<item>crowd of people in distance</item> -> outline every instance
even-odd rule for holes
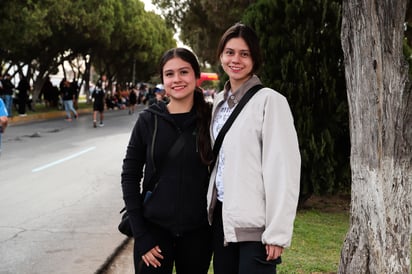
[[[128,86],[123,90],[119,84],[113,92],[108,91],[105,99],[106,109],[129,109],[129,114],[133,114],[137,105],[150,105],[158,101],[162,101],[167,102],[168,100],[164,90],[163,85],[159,84],[154,87],[149,87],[148,84],[142,83],[137,84]],[[92,88],[90,93],[92,94],[94,88]]]
[[[42,102],[47,109],[66,110],[66,120],[69,121],[77,117],[78,102],[80,93],[80,86],[78,82],[75,78],[71,81],[65,78],[62,79],[58,85],[53,84],[51,78],[47,76],[41,88],[37,98],[33,98],[33,88],[27,79],[23,77],[16,85],[12,83],[10,74],[7,73],[0,77],[0,98],[2,98],[9,115],[7,116],[12,117],[14,109],[19,116],[26,116],[27,110],[31,111],[35,111],[34,104],[38,102]],[[134,114],[137,105],[144,105],[148,106],[159,101],[168,102],[169,99],[162,84],[153,85],[146,83],[129,84],[125,87],[119,84],[112,86],[107,79],[103,74],[96,83],[90,83],[89,94],[89,99],[93,101],[93,93],[97,87],[97,83],[105,79],[102,83],[104,86],[104,108],[108,110],[120,109],[121,110],[128,109],[129,114]],[[214,90],[207,89],[203,91],[206,100],[211,102],[214,95]]]
[[[6,73],[2,78],[0,75],[0,97],[4,103],[4,107],[7,112],[8,117],[13,117],[13,110],[20,116],[26,116],[27,110],[34,112],[34,103],[43,103],[46,109],[64,110],[66,115],[64,121],[71,122],[78,119],[79,98],[81,87],[75,77],[72,81],[64,77],[58,84],[54,84],[49,76],[46,77],[37,97],[33,99],[33,88],[28,79],[23,76],[16,86],[12,83],[10,74]],[[110,83],[107,77],[103,74],[95,82],[90,82],[87,101],[92,103],[93,110],[92,119],[94,128],[104,126],[104,110],[128,110],[129,115],[134,114],[138,105],[147,107],[160,102],[168,104],[170,100],[169,96],[166,92],[163,84],[153,84],[141,82],[134,84],[127,84],[123,85]],[[203,93],[205,100],[210,103],[213,101],[215,90],[211,89],[200,89]]]
[[[37,98],[33,98],[33,88],[29,81],[26,77],[22,77],[16,86],[11,80],[11,75],[7,73],[0,77],[0,98],[2,98],[8,113],[8,117],[13,117],[13,110],[15,110],[19,116],[27,116],[27,110],[35,112],[34,103],[39,102],[44,102],[46,108],[50,108],[63,109],[63,93],[69,89],[71,94],[74,96],[73,102],[73,106],[77,109],[78,98],[80,89],[76,80],[74,78],[71,82],[64,78],[61,81],[59,87],[52,84],[50,77],[46,77],[45,81],[41,88]]]

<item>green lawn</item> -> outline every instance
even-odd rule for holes
[[[298,212],[295,222],[294,232],[291,247],[287,248],[282,256],[282,262],[277,269],[277,274],[293,274],[326,273],[336,272],[338,268],[341,247],[343,243],[344,238],[349,226],[349,213],[326,213],[315,210],[303,210]],[[212,264],[208,273],[213,274]]]
[[[278,274],[299,274],[317,272],[324,272],[328,273],[337,271],[340,257],[341,248],[347,231],[349,226],[349,213],[327,213],[314,210],[303,211],[299,211],[296,217],[293,237],[291,247],[286,249],[282,258],[283,262],[278,268]]]

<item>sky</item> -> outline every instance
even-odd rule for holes
[[[160,12],[158,11],[156,11],[156,9],[154,5],[153,5],[151,0],[139,0],[144,3],[145,6],[145,10],[148,11],[154,11],[156,13],[160,14]]]
[[[159,10],[153,5],[151,0],[139,0],[144,3],[146,12],[147,11],[152,11],[160,15],[161,14]],[[180,40],[178,36],[178,33],[175,33],[174,37],[177,42],[177,46],[180,46],[187,47],[187,46],[183,44]]]

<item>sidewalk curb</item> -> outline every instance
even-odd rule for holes
[[[114,251],[99,268],[94,274],[106,274],[109,268],[117,258],[124,250],[125,248],[132,239],[131,237],[127,237]]]
[[[19,116],[17,115],[10,118],[9,119],[9,125],[25,124],[26,123],[34,121],[40,121],[49,119],[53,119],[61,117],[63,120],[66,116],[66,112],[63,110],[57,110],[55,111],[46,112],[38,113],[32,113],[26,116]],[[93,112],[92,108],[87,108],[83,109],[80,109],[76,110],[79,115],[84,114],[89,114]]]

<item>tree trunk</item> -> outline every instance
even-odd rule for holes
[[[342,39],[350,117],[352,188],[350,228],[343,245],[338,273],[379,273],[410,273],[412,198],[412,147],[412,97],[408,79],[408,67],[403,54],[402,47],[407,0],[343,0]]]

